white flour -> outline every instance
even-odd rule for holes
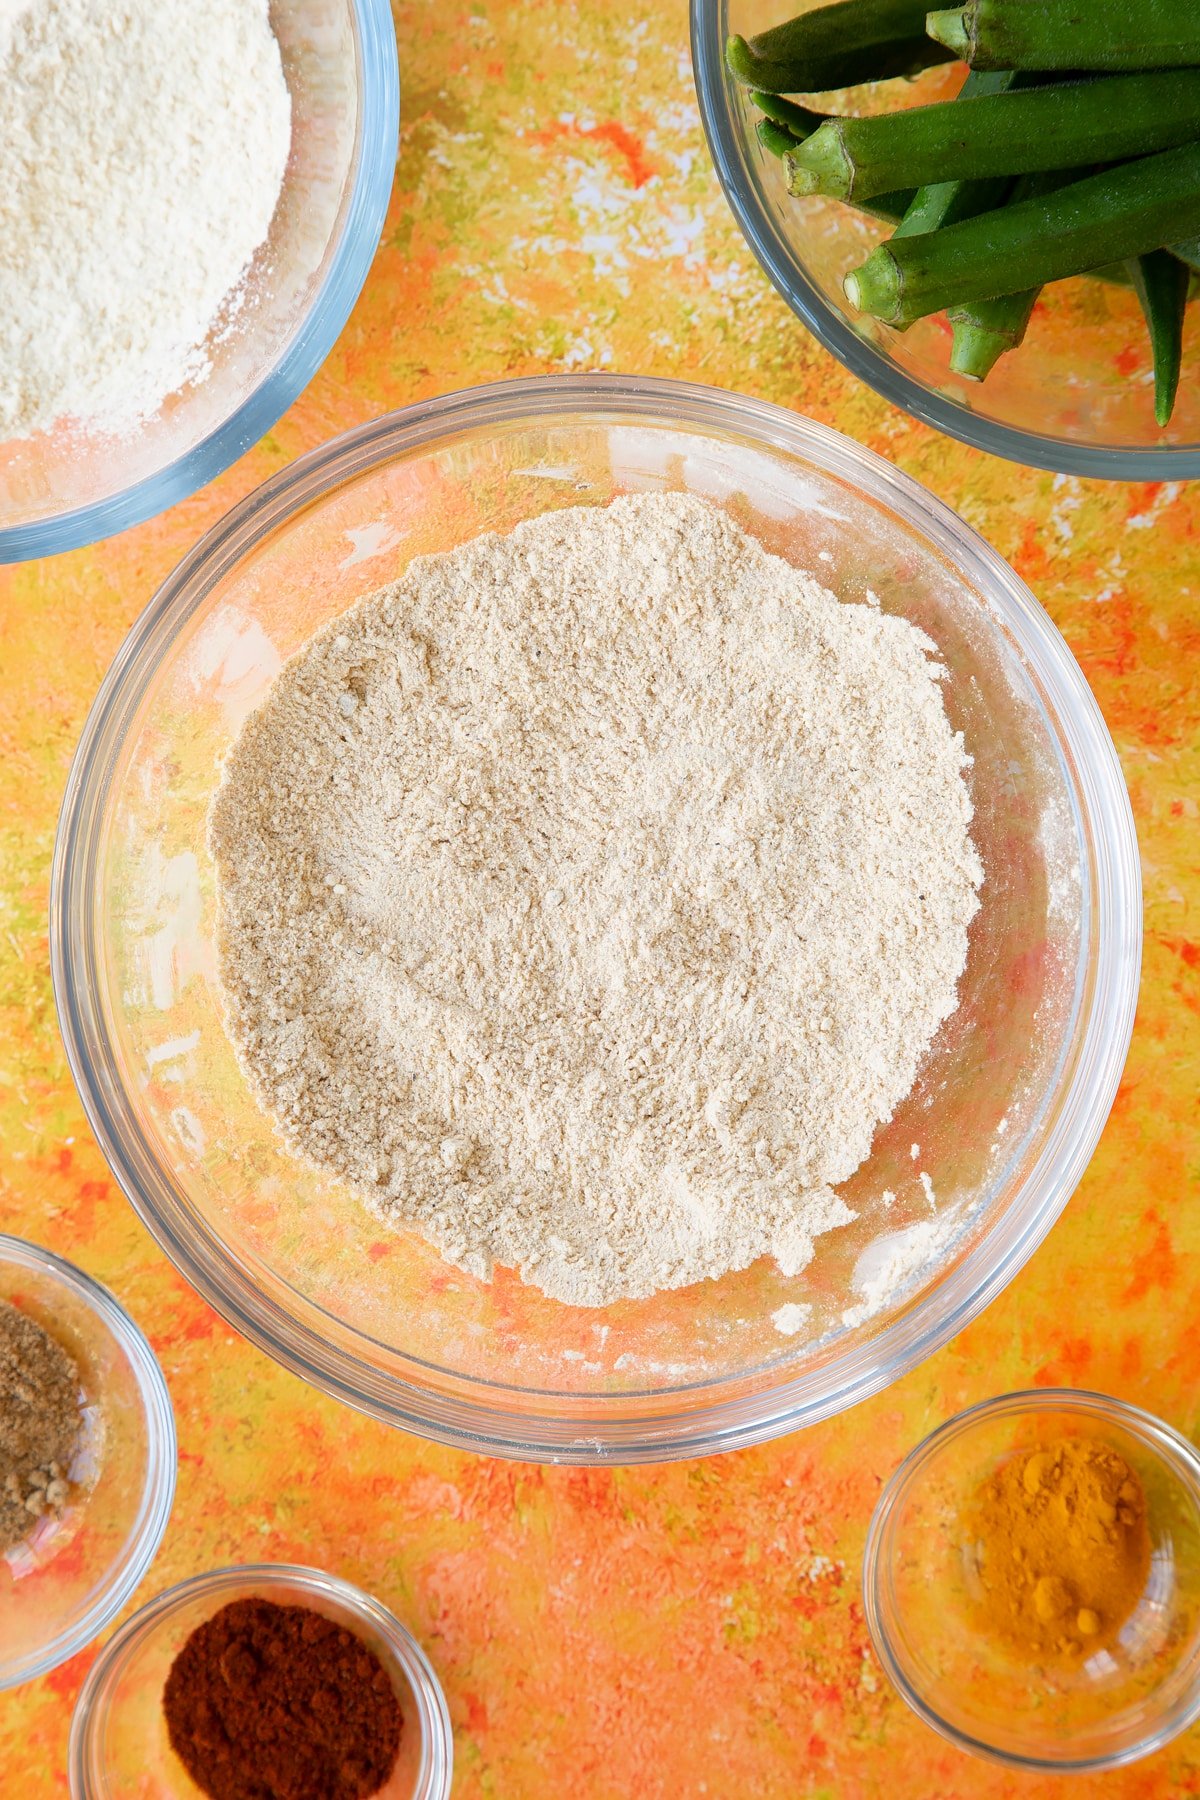
[[[946,719],[932,643],[909,624],[865,605],[844,605],[700,500],[654,495],[555,513],[412,565],[395,585],[367,597],[288,664],[234,745],[209,823],[220,888],[219,952],[230,1029],[253,1086],[295,1151],[348,1180],[385,1220],[418,1226],[451,1262],[486,1276],[496,1260],[560,1300],[592,1306],[716,1276],[771,1254],[788,1274],[810,1261],[815,1237],[852,1217],[831,1189],[866,1157],[875,1128],[907,1093],[937,1027],[954,1009],[981,872],[970,838],[964,749]]]
[[[269,230],[290,149],[291,101],[263,0],[0,0],[0,436],[23,436],[67,418],[115,432],[129,427],[206,368],[204,340]]]

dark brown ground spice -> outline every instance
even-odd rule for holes
[[[69,1354],[34,1318],[6,1301],[0,1299],[0,1554],[22,1541],[45,1513],[60,1513],[70,1497],[68,1470],[81,1430],[78,1372]]]
[[[230,1602],[191,1634],[173,1662],[165,1687],[163,1703],[171,1745],[198,1786],[213,1800],[366,1800],[386,1783],[398,1755],[403,1717],[390,1677],[374,1651],[348,1630],[307,1607],[249,1599]]]

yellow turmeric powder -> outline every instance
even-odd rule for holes
[[[973,1599],[980,1628],[1031,1662],[1071,1662],[1111,1643],[1135,1608],[1145,1586],[1151,1560],[1145,1495],[1139,1478],[1113,1447],[1093,1438],[1069,1438],[1011,1457],[984,1482],[964,1522],[972,1542],[978,1578]]]

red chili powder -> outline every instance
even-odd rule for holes
[[[192,1632],[173,1662],[164,1690],[163,1704],[171,1745],[194,1781],[211,1800],[366,1800],[385,1784],[397,1759],[403,1717],[390,1677],[374,1651],[347,1629],[307,1607],[247,1598],[231,1602]]]

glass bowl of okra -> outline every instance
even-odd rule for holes
[[[1011,460],[1074,475],[1149,480],[1200,476],[1200,13],[1155,0],[1134,0],[1134,9],[1091,9],[1080,24],[1068,0],[1018,7],[1015,0],[973,0],[931,16],[917,0],[691,0],[692,52],[702,119],[716,169],[739,225],[773,284],[822,345],[887,399],[943,432]]]

